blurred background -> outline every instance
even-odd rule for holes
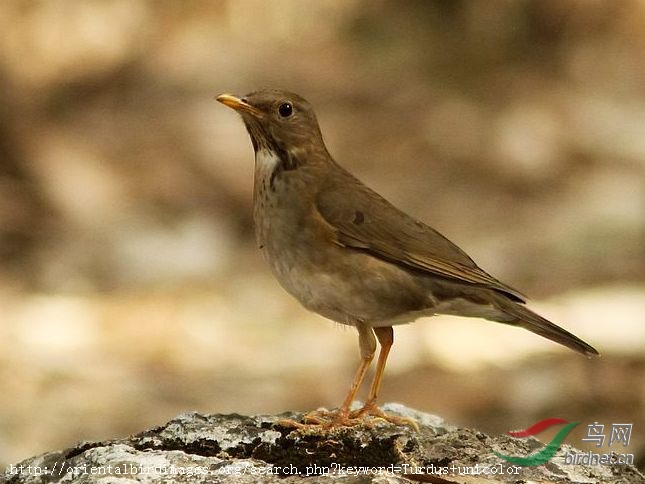
[[[380,401],[397,401],[444,417],[449,423],[499,434],[552,416],[582,423],[566,441],[580,447],[588,424],[634,423],[630,445],[593,450],[635,453],[643,469],[645,450],[645,2],[638,0],[397,1],[387,0],[273,1],[5,0],[0,9],[0,466],[81,440],[117,438],[162,423],[184,411],[255,414],[339,406],[359,361],[356,333],[305,311],[275,283],[255,246],[251,219],[253,151],[245,129],[235,113],[212,100],[222,92],[244,93],[263,87],[285,88],[302,94],[315,106],[328,147],[338,161],[401,208],[432,225],[466,250],[484,269],[530,296],[530,306],[599,348],[604,358],[591,361],[527,332],[481,320],[440,317],[397,328]]]

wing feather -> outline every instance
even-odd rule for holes
[[[339,172],[335,171],[334,179],[325,180],[316,198],[316,208],[323,219],[331,226],[338,244],[350,248],[366,251],[375,256],[406,267],[444,277],[458,282],[484,286],[502,293],[517,301],[523,302],[525,298],[521,293],[499,281],[478,267],[467,254],[437,231],[401,211],[375,192],[364,185],[348,172],[341,168],[344,179],[341,183],[337,177]]]

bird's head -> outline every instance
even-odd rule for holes
[[[217,97],[218,101],[235,110],[241,115],[251,138],[256,153],[261,150],[267,150],[284,159],[288,158],[294,161],[303,159],[313,152],[327,153],[316,117],[312,107],[305,99],[298,95],[290,92],[279,90],[259,90],[241,97],[228,94],[223,94]]]

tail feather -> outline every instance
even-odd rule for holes
[[[600,355],[597,350],[576,336],[544,318],[535,313],[523,305],[516,303],[505,298],[498,299],[498,307],[504,314],[504,318],[497,319],[500,322],[516,325],[569,348],[588,357],[596,357]]]

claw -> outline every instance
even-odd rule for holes
[[[389,415],[384,412],[373,403],[369,403],[358,410],[349,412],[343,409],[339,409],[334,411],[322,410],[315,410],[304,415],[301,421],[296,421],[292,419],[285,419],[278,421],[278,425],[303,431],[329,431],[341,428],[346,428],[359,426],[363,426],[371,429],[382,423],[400,426],[408,426],[419,432],[419,427],[416,421],[410,418]]]
[[[350,418],[357,419],[363,419],[368,424],[374,422],[386,422],[398,426],[408,426],[417,431],[419,431],[418,423],[413,419],[408,417],[401,417],[387,414],[382,410],[373,402],[368,402],[360,409],[350,413]]]

